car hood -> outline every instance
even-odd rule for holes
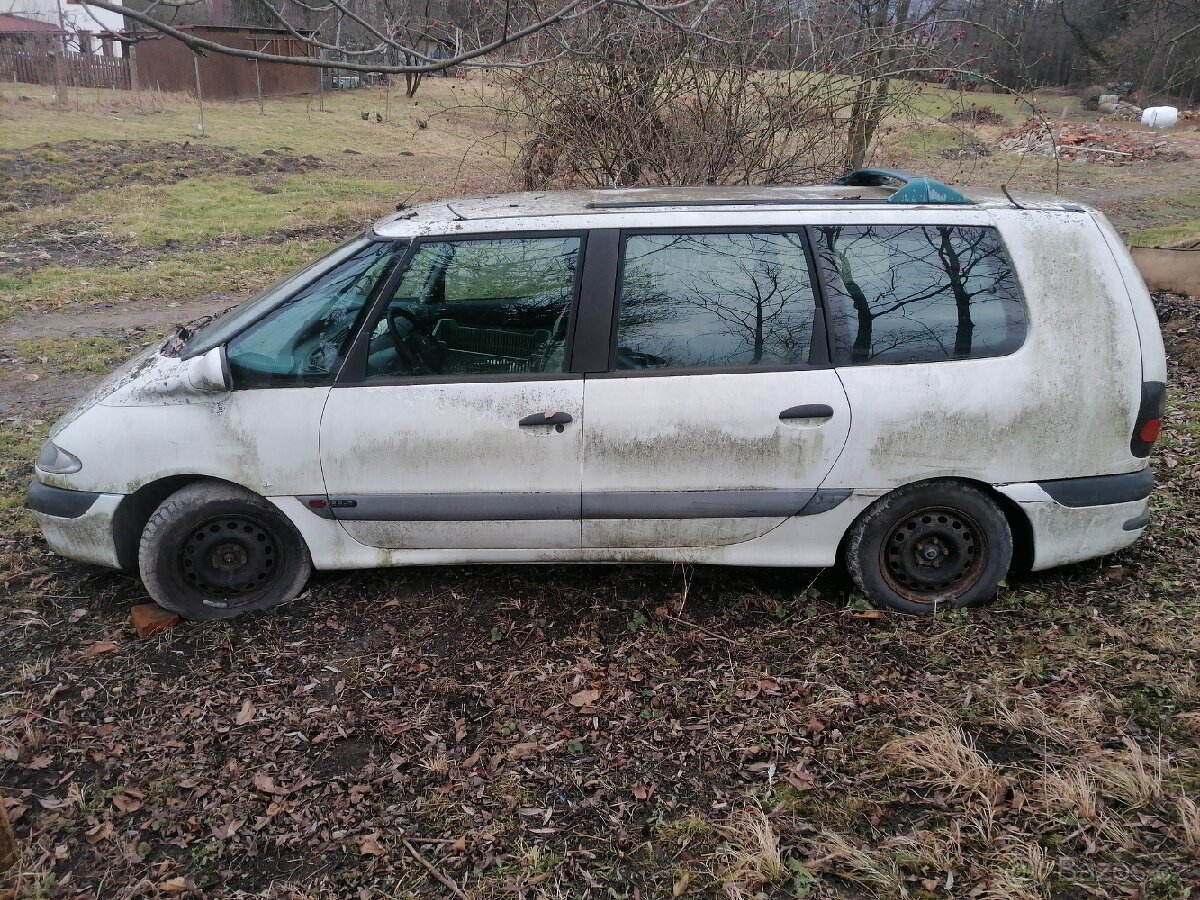
[[[56,435],[87,411],[97,405],[114,406],[144,406],[194,402],[211,402],[215,396],[195,390],[187,380],[187,361],[161,354],[159,347],[153,347],[135,356],[100,382],[93,390],[76,402],[56,424],[50,436]]]

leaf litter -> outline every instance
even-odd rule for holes
[[[0,792],[25,852],[0,889],[41,897],[747,897],[1185,897],[1200,886],[1194,797],[1200,782],[1197,717],[1200,603],[1193,553],[1200,533],[1197,511],[1197,303],[1185,297],[1158,298],[1172,363],[1169,427],[1160,452],[1154,526],[1136,546],[1103,560],[1013,579],[989,608],[924,620],[885,612],[867,619],[845,576],[779,571],[627,566],[439,568],[317,575],[304,597],[277,611],[222,624],[184,625],[145,643],[132,638],[127,610],[145,599],[137,581],[54,558],[15,511],[0,539],[0,559],[10,570],[0,610]]]

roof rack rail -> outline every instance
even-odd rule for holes
[[[735,206],[741,207],[774,206],[842,205],[848,203],[883,203],[889,200],[852,197],[840,198],[791,198],[768,198],[736,199],[728,198],[704,200],[687,199],[673,200],[666,199],[654,200],[591,201],[585,204],[585,208],[596,210],[615,210],[672,207],[684,208],[695,207],[712,207]]]
[[[882,187],[891,182],[899,182],[899,187],[888,199],[888,203],[905,204],[972,204],[970,200],[958,191],[934,179],[897,169],[857,169],[835,180],[834,184],[839,186]]]

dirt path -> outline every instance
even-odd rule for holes
[[[34,358],[22,351],[21,342],[98,337],[116,339],[132,355],[143,347],[162,342],[175,326],[225,309],[249,298],[248,294],[219,294],[178,302],[145,301],[120,304],[98,304],[80,309],[27,313],[5,323],[0,330],[0,416],[54,417],[61,413],[62,408],[87,392],[105,373],[83,374],[56,370],[55,360]]]

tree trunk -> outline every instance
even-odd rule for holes
[[[889,1],[881,0],[875,8],[873,18],[864,23],[867,36],[874,46],[867,60],[866,71],[857,88],[851,110],[850,132],[847,148],[847,167],[856,170],[864,165],[872,141],[886,109],[889,92],[889,83],[897,53],[897,44],[908,23],[911,0],[900,0],[895,9],[893,23],[889,25]]]

